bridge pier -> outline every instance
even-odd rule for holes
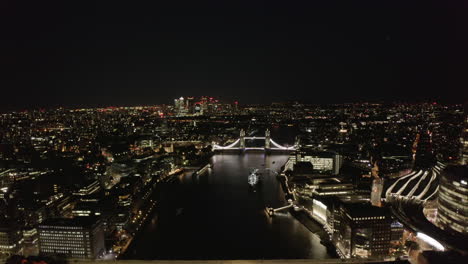
[[[244,129],[241,129],[240,134],[240,149],[243,149],[244,151],[245,147],[245,133]]]
[[[265,134],[265,149],[270,149],[271,140],[270,135],[270,130],[268,129],[266,129]]]

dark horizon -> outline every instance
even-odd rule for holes
[[[154,3],[148,6],[98,3],[87,5],[35,2],[25,6],[15,1],[4,1],[1,5],[2,18],[7,26],[1,46],[4,71],[0,111],[27,109],[45,107],[91,107],[117,105],[145,105],[170,104],[174,98],[191,95],[195,96],[208,95],[237,100],[243,104],[258,103],[262,104],[278,101],[298,101],[315,104],[373,101],[391,102],[395,101],[461,103],[466,100],[468,45],[468,37],[464,31],[468,24],[466,3],[408,1],[343,3],[320,2],[287,4],[275,1],[222,3],[216,1],[200,2]]]

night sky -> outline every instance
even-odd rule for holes
[[[27,2],[4,0],[0,2],[0,14],[2,25],[0,49],[2,68],[0,110],[60,106],[66,107],[153,104],[171,103],[173,98],[189,95],[209,95],[238,100],[242,103],[268,103],[274,101],[298,100],[310,103],[338,103],[364,100],[405,101],[435,100],[442,102],[462,102],[467,99],[468,69],[468,1],[425,1],[391,0],[347,1],[340,3],[332,1],[220,1],[147,1],[153,4],[140,4],[135,1],[114,1],[86,4],[82,1],[33,1]]]

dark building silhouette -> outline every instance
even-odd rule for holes
[[[462,165],[467,165],[468,163],[468,102],[464,107],[464,124],[462,134],[460,138],[461,147],[459,157],[459,163]]]
[[[2,219],[0,222],[0,258],[3,257],[12,255],[17,254],[21,254],[23,250],[22,235],[18,224],[10,220]]]
[[[414,169],[422,169],[429,168],[435,165],[436,161],[435,156],[433,152],[432,145],[432,134],[427,127],[422,127],[418,133],[415,140],[413,147],[413,151],[415,155],[414,158]]]

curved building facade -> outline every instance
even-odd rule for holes
[[[437,222],[440,227],[445,230],[450,230],[465,234],[468,234],[468,166],[464,165],[458,165],[456,166],[448,166],[441,174],[438,197],[438,205]]]

